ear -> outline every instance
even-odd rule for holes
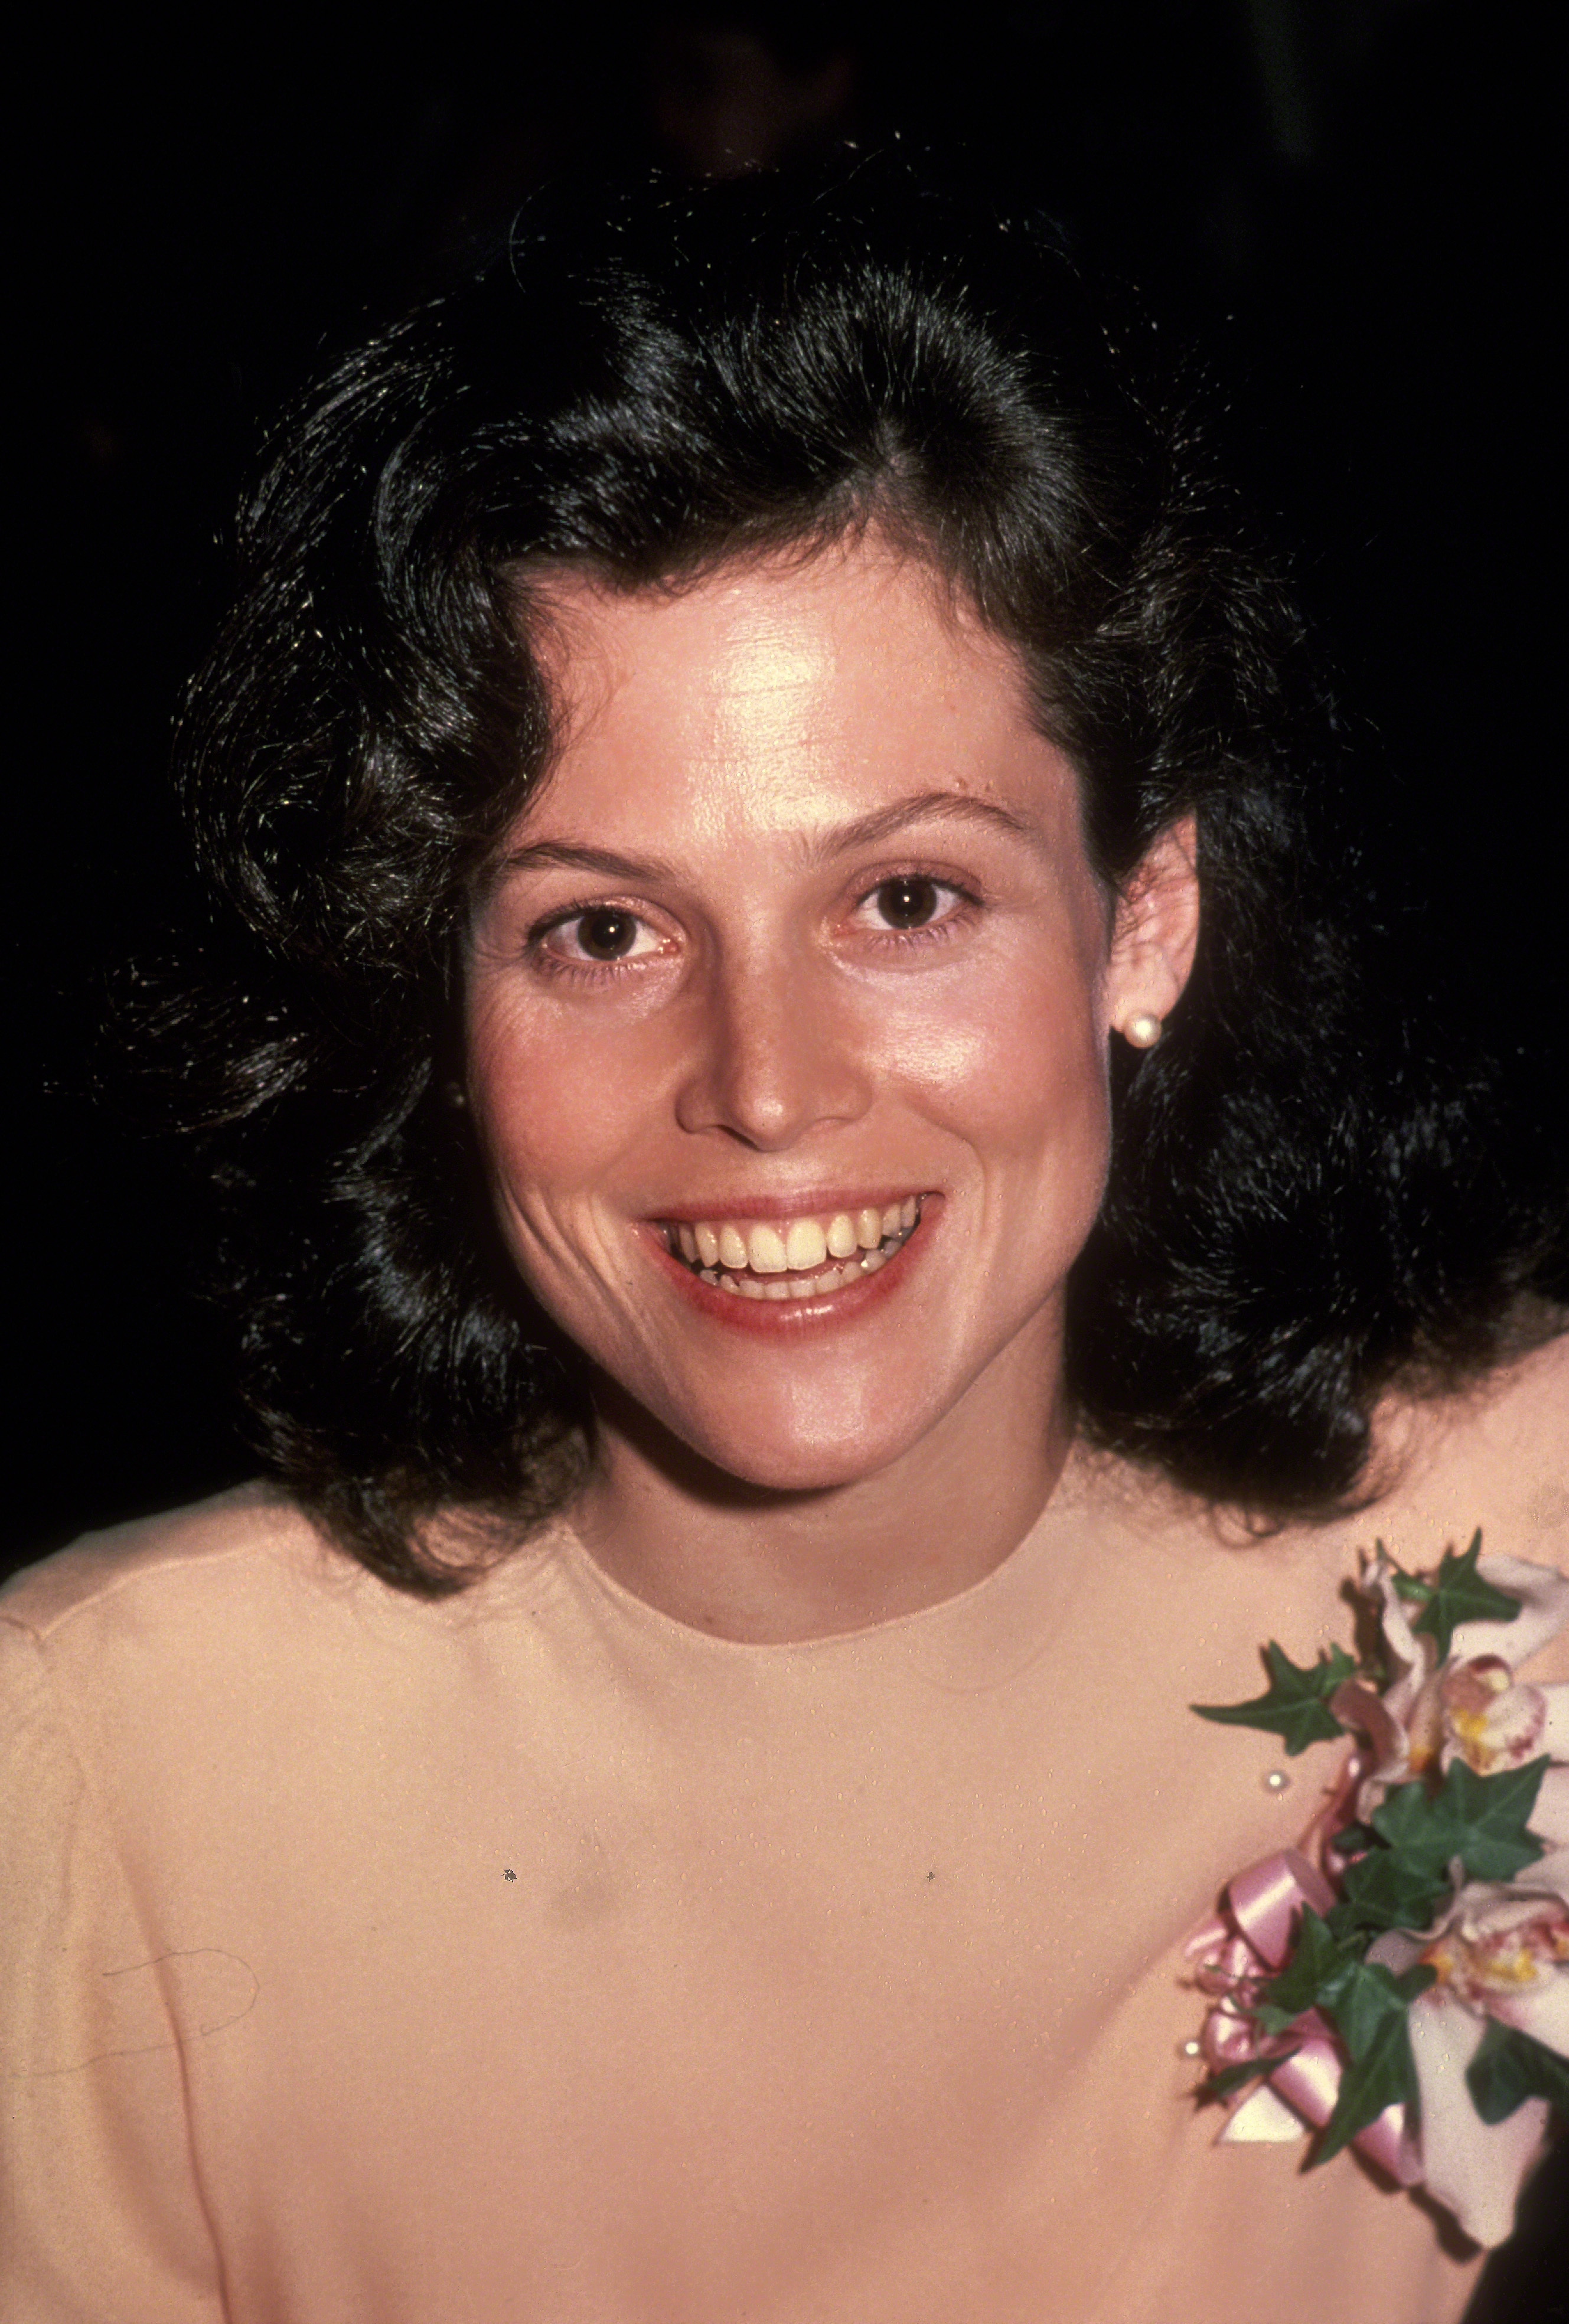
[[[1177,819],[1158,836],[1134,871],[1118,899],[1104,983],[1107,1029],[1125,1031],[1136,1046],[1149,1047],[1183,991],[1193,964],[1199,926],[1200,899],[1196,862],[1196,819],[1191,813]]]

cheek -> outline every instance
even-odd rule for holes
[[[908,1084],[919,1083],[926,1110],[942,1117],[985,1155],[1027,1162],[1087,1146],[1100,1165],[1110,1130],[1106,1062],[1093,990],[1084,979],[1048,962],[1033,975],[1020,974],[975,995],[970,1008],[937,1010],[900,1026],[890,1061]]]
[[[588,1187],[635,1139],[638,1098],[627,1073],[608,1074],[601,1058],[579,1038],[552,1038],[549,1029],[480,1019],[470,1031],[469,1102],[500,1197],[523,1210],[533,1197],[569,1196],[576,1189]]]

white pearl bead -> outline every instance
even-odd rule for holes
[[[1160,1018],[1149,1011],[1134,1011],[1125,1019],[1121,1028],[1124,1038],[1133,1047],[1146,1049],[1153,1047],[1160,1039],[1163,1028]]]

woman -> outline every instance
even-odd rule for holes
[[[1388,1096],[1398,1033],[1377,1027],[1304,834],[1326,740],[1287,601],[1238,543],[1227,503],[1050,241],[854,170],[796,193],[765,180],[627,198],[601,221],[526,216],[504,264],[351,359],[287,432],[246,521],[245,593],[187,722],[185,790],[217,908],[198,1002],[171,1024],[232,1220],[226,1257],[270,1482],[77,1547],[7,1594],[19,1925],[10,1949],[16,2313],[47,2319],[1074,2319],[1457,2317],[1474,2264],[1415,2202],[1350,2157],[1305,2177],[1296,2146],[1215,2141],[1193,2097],[1200,1998],[1183,1947],[1233,1872],[1299,1838],[1334,1777],[1186,1708],[1247,1692],[1267,1636],[1307,1661],[1346,1625],[1340,1590],[1375,1531],[1408,1568],[1480,1524],[1491,1550],[1563,1563],[1564,1353],[1522,1229],[1452,1231],[1449,1189],[1476,1161],[1459,1113]]]

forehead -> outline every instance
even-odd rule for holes
[[[804,557],[757,558],[723,567],[689,586],[618,593],[586,575],[553,575],[531,586],[529,630],[556,706],[558,744],[549,777],[525,819],[530,825],[564,811],[619,818],[636,801],[641,814],[707,824],[728,815],[800,829],[847,805],[865,806],[914,787],[980,794],[1062,784],[1066,764],[1033,725],[1019,659],[925,563],[871,540]]]

